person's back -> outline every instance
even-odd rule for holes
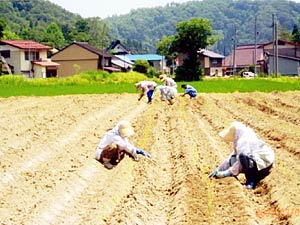
[[[195,98],[197,95],[197,91],[193,86],[186,84],[182,84],[181,86],[184,90],[185,88],[185,91],[183,95],[184,97],[187,93],[190,97],[191,98]]]

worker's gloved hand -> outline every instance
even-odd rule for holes
[[[221,171],[217,170],[219,169],[215,169],[214,171],[209,174],[209,178],[213,177],[216,178],[222,178],[226,177],[231,176],[231,172],[229,170]]]
[[[148,158],[151,158],[151,155],[143,150],[142,149],[138,149],[137,147],[136,152],[136,154],[140,154]]]
[[[231,172],[227,170],[225,171],[218,171],[216,175],[214,176],[217,178],[222,178],[226,177],[231,176]]]
[[[209,178],[216,177],[217,173],[218,173],[218,169],[216,169],[209,174]]]

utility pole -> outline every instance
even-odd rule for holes
[[[256,74],[256,70],[257,58],[257,54],[256,50],[257,46],[257,16],[255,16],[255,26],[254,28],[255,32],[254,37],[255,35],[255,42],[254,57],[254,74]]]
[[[233,49],[234,47],[233,52],[233,75],[236,75],[236,64],[235,66],[236,62],[235,64],[236,58],[235,60],[236,56],[236,26],[235,24],[234,33],[233,43],[234,41]]]
[[[278,77],[278,24],[276,20],[275,25],[275,76]]]
[[[275,16],[276,15],[272,14],[272,21],[273,37],[273,68],[272,72],[275,73],[275,45],[276,41],[275,34]]]

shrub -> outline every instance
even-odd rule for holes
[[[147,74],[147,71],[150,66],[149,62],[146,60],[136,60],[133,66],[133,71],[139,72],[145,74]]]

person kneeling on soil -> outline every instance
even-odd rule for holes
[[[185,89],[185,91],[183,95],[182,93],[183,98],[185,95],[189,95],[191,99],[196,97],[197,95],[197,90],[192,86],[187,84],[183,84],[182,83],[181,88]]]
[[[151,158],[150,154],[136,147],[129,142],[128,138],[134,134],[134,130],[130,123],[130,122],[123,120],[118,123],[114,128],[106,132],[104,136],[100,141],[96,149],[95,159],[105,166],[107,169],[111,169],[115,167],[122,160],[126,154],[134,160],[137,161],[139,160],[137,155],[140,154],[146,157]]]
[[[244,173],[246,178],[246,182],[245,186],[249,189],[254,189],[258,182],[264,178],[270,173],[274,163],[275,155],[273,149],[264,142],[258,138],[253,129],[247,126],[240,122],[233,122],[230,127],[220,132],[219,134],[224,141],[229,142],[233,142],[234,146],[234,150],[232,154],[216,169],[208,176],[210,177],[221,178],[231,176],[236,176],[240,173]]]
[[[164,101],[167,99],[167,100],[169,103],[169,104],[173,105],[175,101],[175,98],[177,94],[177,89],[175,87],[159,85],[158,87],[157,85],[157,89],[160,91],[161,95],[161,100]]]

